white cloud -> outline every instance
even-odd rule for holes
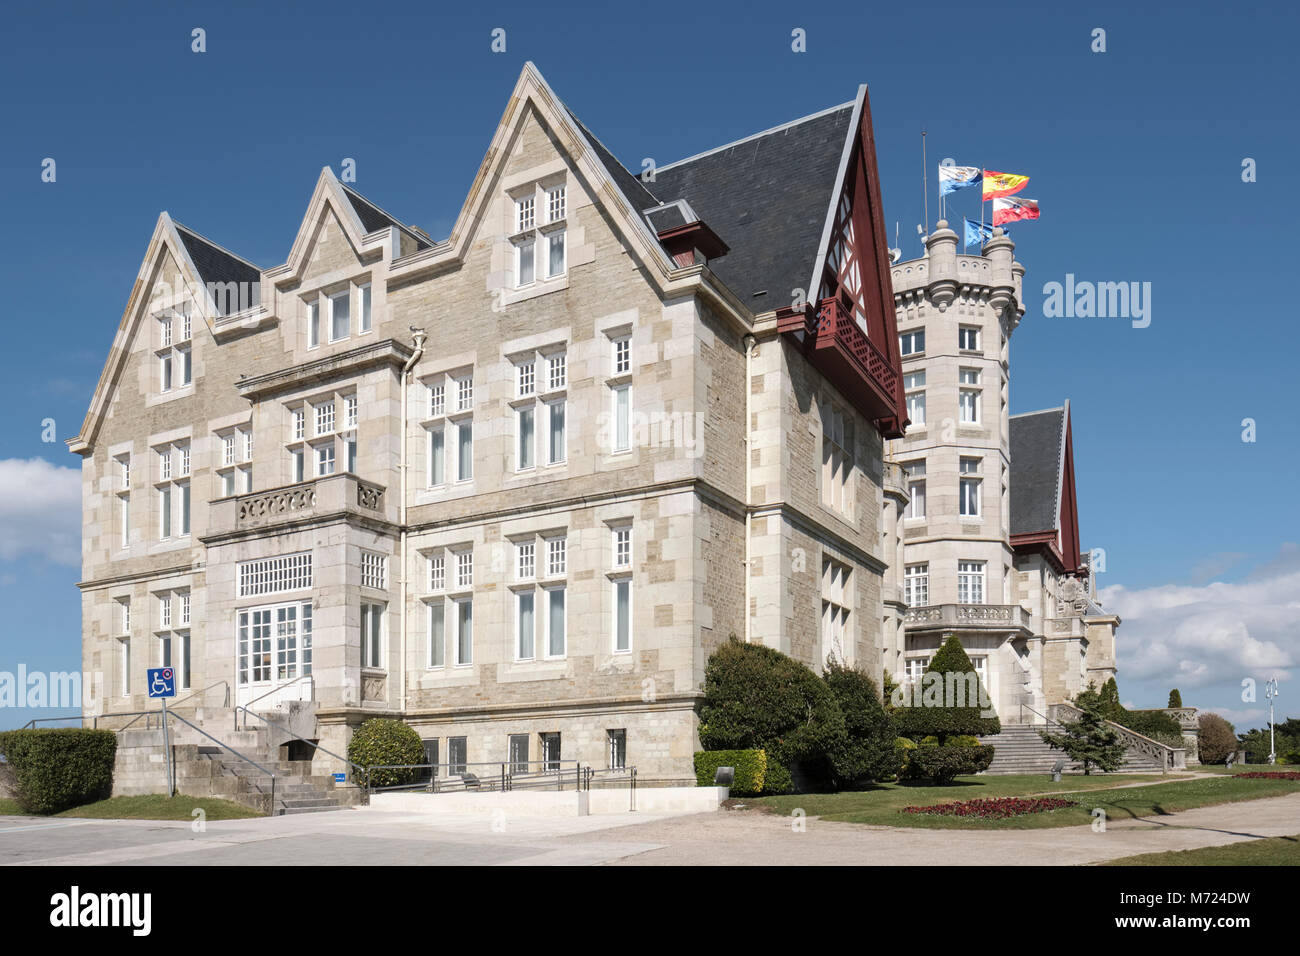
[[[28,459],[0,459],[0,561],[15,561],[22,558],[41,557],[58,564],[79,566],[81,557],[81,468],[57,466],[43,459]]]
[[[1280,682],[1290,679],[1286,669],[1300,666],[1300,638],[1294,624],[1300,614],[1300,549],[1289,543],[1274,558],[1240,581],[1189,585],[1165,585],[1132,591],[1120,585],[1103,589],[1100,596],[1106,608],[1119,614],[1123,622],[1116,636],[1120,670],[1125,677],[1188,689],[1239,684],[1245,678],[1255,679],[1261,696],[1265,679],[1276,674]]]

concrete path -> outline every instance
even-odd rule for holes
[[[795,832],[788,817],[751,810],[675,815],[619,814],[579,817],[528,817],[453,813],[439,820],[402,813],[360,810],[210,823],[196,834],[188,822],[109,821],[0,816],[0,865],[493,865],[742,865],[895,864],[899,865],[1086,864],[1142,853],[1226,844],[1248,839],[1300,833],[1300,793],[1287,796],[1209,807],[1168,816],[1111,822],[1103,834],[1086,826],[1045,830],[956,831],[889,828],[806,819],[804,832]]]

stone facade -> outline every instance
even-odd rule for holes
[[[177,710],[205,706],[219,737],[236,704],[273,716],[291,705],[325,749],[342,754],[353,729],[369,716],[396,716],[414,726],[443,763],[490,764],[508,759],[511,736],[526,742],[527,758],[575,760],[600,768],[624,760],[649,779],[689,780],[707,655],[730,635],[775,646],[819,669],[831,654],[878,674],[884,665],[882,621],[899,621],[897,584],[885,576],[898,549],[898,481],[885,499],[881,431],[777,331],[775,315],[747,309],[701,260],[682,266],[630,210],[572,118],[530,65],[525,70],[450,238],[438,243],[371,206],[324,169],[285,264],[261,271],[161,215],[75,451],[83,458],[83,667],[104,674],[108,693],[91,708],[103,715],[145,710],[144,669],[168,662],[182,673]],[[850,466],[839,491],[823,465],[829,423],[848,436]],[[256,283],[236,308],[219,306],[212,282],[252,270]],[[523,282],[520,252],[531,244],[535,275]],[[341,769],[334,757],[318,752],[315,771]],[[537,222],[521,223],[520,202],[532,199]]]
[[[1071,536],[1073,490],[1066,404],[1062,459],[1049,510],[1058,524],[1054,538],[1027,548],[1012,528],[1012,496],[1039,494],[1038,489],[1012,485],[1009,342],[1025,311],[1022,295],[1023,266],[1013,258],[1014,244],[997,230],[978,256],[957,255],[957,235],[942,221],[926,240],[927,256],[892,266],[899,333],[905,345],[902,366],[911,422],[904,438],[887,443],[887,458],[901,467],[910,498],[901,518],[903,554],[896,571],[906,609],[906,635],[887,664],[900,682],[917,677],[946,637],[956,633],[975,664],[1003,722],[1043,722],[1049,705],[1067,701],[1093,681],[1099,686],[1115,672],[1114,632],[1119,620],[1100,609]]]

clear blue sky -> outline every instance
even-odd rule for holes
[[[1295,8],[1253,6],[1241,17],[1209,4],[1178,4],[1176,16],[1135,3],[1089,4],[1086,14],[1039,3],[998,3],[999,30],[977,4],[694,4],[675,22],[664,8],[629,5],[326,3],[9,4],[0,44],[0,204],[8,329],[1,382],[0,459],[76,464],[61,442],[77,432],[160,209],[264,267],[284,262],[320,167],[356,158],[359,191],[440,239],[450,229],[524,61],[533,60],[559,95],[629,167],[650,156],[662,164],[849,99],[869,83],[889,237],[898,221],[905,258],[919,255],[921,129],[928,130],[931,219],[938,218],[933,166],[941,159],[1029,175],[1043,219],[1014,228],[1029,309],[1012,345],[1012,412],[1072,402],[1083,543],[1107,549],[1106,586],[1120,586],[1136,617],[1120,631],[1121,696],[1141,706],[1161,705],[1176,673],[1185,677],[1184,700],[1248,716],[1235,690],[1241,679],[1297,663],[1296,444],[1294,258],[1296,125],[1284,109],[1297,93]],[[0,670],[75,668],[79,642],[78,571],[41,546],[29,472],[11,473],[0,510],[11,546],[0,543],[0,591],[8,601]],[[1042,284],[1069,274],[1086,280],[1151,282],[1152,325],[1136,330],[1124,319],[1044,319]],[[1177,640],[1150,606],[1182,594]],[[1233,610],[1258,599],[1269,605],[1242,638]],[[1156,659],[1125,670],[1153,640],[1170,653],[1168,680]],[[207,53],[191,53],[191,28],[206,29]],[[1241,182],[1242,158],[1257,160],[1258,183]],[[506,29],[507,53],[490,52],[491,30]],[[56,420],[58,444],[41,443],[43,418]],[[57,160],[57,183],[40,182],[43,158]],[[792,29],[807,30],[807,53],[791,52]],[[1186,602],[1224,624],[1209,634]],[[1244,417],[1257,420],[1258,441],[1241,441]],[[1090,51],[1095,27],[1106,29],[1106,53]],[[1251,657],[1242,640],[1272,646]],[[979,208],[962,195],[958,213]]]

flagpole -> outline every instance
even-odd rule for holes
[[[928,161],[926,157],[926,131],[922,130],[921,141],[923,155],[923,234],[928,234],[929,223],[928,220]]]

